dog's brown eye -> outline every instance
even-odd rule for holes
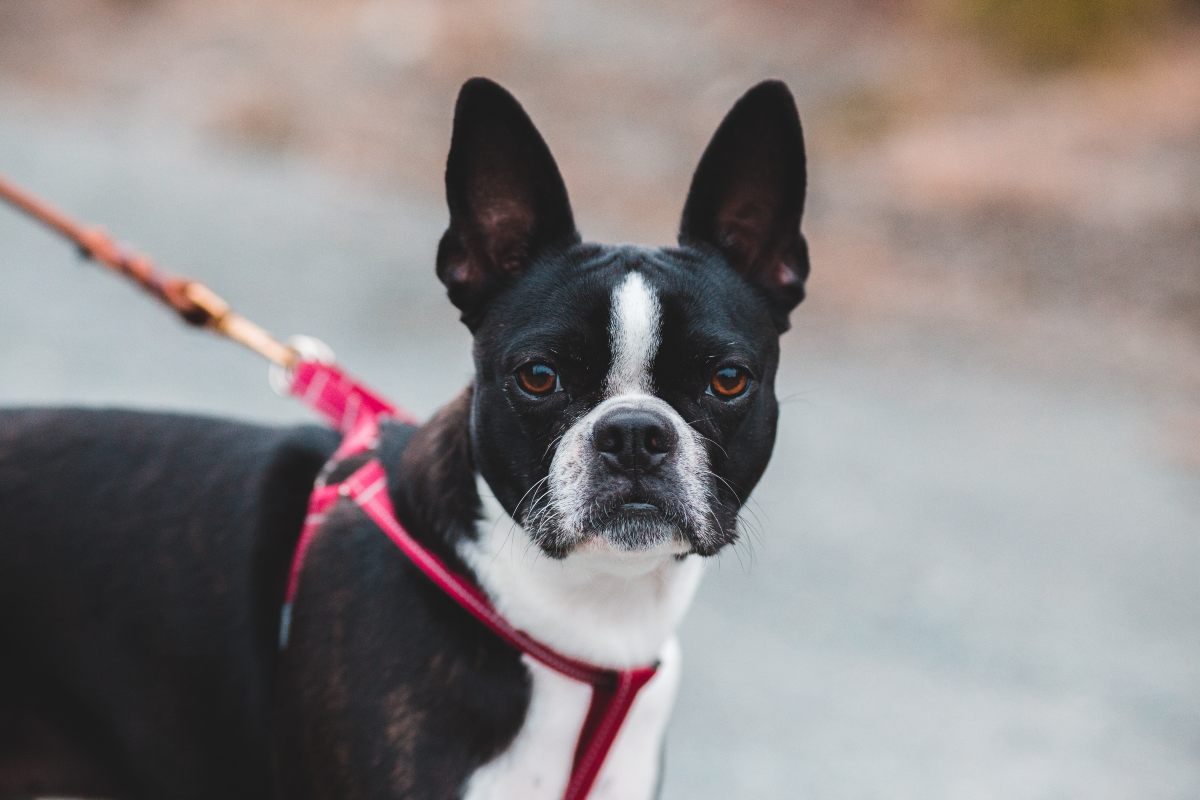
[[[716,396],[725,399],[732,399],[740,396],[745,393],[749,385],[749,376],[746,370],[739,367],[723,367],[714,373],[710,382],[710,392]]]
[[[554,369],[545,363],[535,362],[523,366],[517,371],[516,376],[519,385],[527,393],[536,396],[545,396],[551,394],[559,388],[558,374]]]

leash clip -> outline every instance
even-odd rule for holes
[[[334,351],[325,343],[317,338],[305,335],[295,335],[286,339],[286,345],[298,357],[289,365],[272,362],[268,368],[268,382],[274,392],[283,397],[291,396],[294,364],[303,361],[314,362],[331,365],[337,363]]]

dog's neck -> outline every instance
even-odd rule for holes
[[[429,546],[470,572],[508,622],[563,654],[618,669],[652,663],[674,634],[696,590],[702,570],[702,560],[694,554],[681,560],[670,552],[621,553],[593,543],[561,560],[547,557],[505,511],[473,467],[470,446],[470,389],[435,414],[414,436],[404,452],[398,495],[408,522]]]
[[[485,516],[479,525],[477,539],[460,542],[459,554],[469,564],[501,613],[520,628],[563,653],[601,665],[621,668],[651,664],[673,635],[691,601],[701,574],[701,558],[693,555],[679,561],[672,552],[624,553],[593,547],[574,552],[563,559],[551,559],[530,541],[524,530],[503,511],[480,478]]]

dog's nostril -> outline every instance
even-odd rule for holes
[[[623,448],[623,438],[621,429],[617,425],[608,424],[606,425],[598,426],[594,435],[594,442],[596,450],[602,453],[610,453],[615,454],[620,452]]]
[[[644,444],[647,451],[654,454],[664,454],[670,451],[673,446],[673,433],[668,429],[655,425],[651,425],[646,428],[644,435]]]

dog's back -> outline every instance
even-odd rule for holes
[[[266,692],[288,562],[315,475],[337,442],[334,433],[318,428],[275,429],[198,417],[111,411],[25,409],[0,412],[0,642],[0,798],[45,787],[128,796],[261,797],[267,795]]]

